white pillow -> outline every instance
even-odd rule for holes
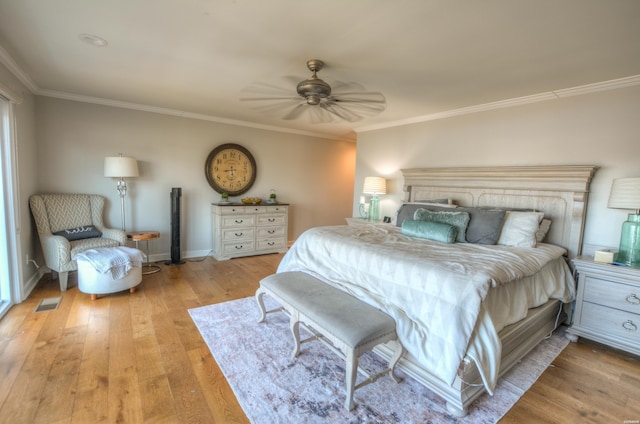
[[[521,247],[535,247],[537,243],[536,238],[536,233],[539,229],[540,223],[544,216],[544,212],[533,212],[507,211],[500,236],[497,244],[501,245]]]

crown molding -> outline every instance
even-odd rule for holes
[[[0,45],[0,62],[23,84],[32,92],[30,93],[36,94],[39,89],[37,85],[20,67],[4,48]]]
[[[358,133],[430,121],[474,113],[511,107],[574,96],[588,94],[603,91],[640,85],[640,75],[635,75],[627,77],[570,88],[558,90],[494,102],[457,109],[400,120],[355,128],[354,131]]]

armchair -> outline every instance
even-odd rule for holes
[[[36,224],[46,266],[58,274],[61,291],[66,291],[69,271],[77,270],[76,256],[83,251],[95,248],[125,245],[126,241],[126,234],[124,230],[106,228],[103,221],[103,214],[105,199],[101,195],[79,194],[41,194],[31,196],[29,200],[30,208]]]

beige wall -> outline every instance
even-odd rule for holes
[[[394,217],[403,195],[400,169],[413,167],[583,164],[599,166],[591,186],[584,241],[585,254],[598,247],[618,247],[621,225],[629,211],[607,209],[607,202],[612,180],[618,177],[640,177],[640,87],[636,86],[478,113],[358,134],[356,173],[353,208],[355,214],[365,175],[387,176],[391,192],[381,201],[381,214]]]
[[[120,201],[113,180],[103,177],[103,157],[119,154],[135,157],[139,162],[141,177],[129,180],[129,191],[126,201],[127,230],[156,230],[161,232],[161,238],[150,243],[151,260],[168,259],[170,252],[170,192],[173,187],[182,187],[181,253],[183,258],[208,255],[212,247],[210,213],[210,204],[220,197],[208,184],[204,174],[204,165],[209,152],[218,145],[227,142],[236,142],[249,149],[256,159],[258,174],[255,184],[245,196],[267,197],[271,189],[275,189],[281,202],[290,203],[289,239],[293,240],[306,229],[319,225],[342,224],[351,211],[355,160],[355,145],[351,143],[248,128],[212,122],[38,96],[36,102],[37,144],[37,189],[41,192],[89,192],[104,195],[108,200],[107,221],[113,226],[120,227]]]

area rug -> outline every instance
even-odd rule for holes
[[[301,353],[295,360],[290,359],[293,346],[288,317],[283,312],[268,314],[266,323],[257,324],[260,314],[255,297],[243,299],[191,309],[189,313],[229,383],[248,418],[254,424],[294,423],[496,423],[537,379],[569,342],[560,332],[545,340],[499,381],[494,396],[484,394],[472,404],[466,417],[458,418],[448,413],[444,400],[401,371],[396,372],[403,380],[397,385],[388,375],[354,392],[356,407],[351,413],[343,407],[345,397],[344,362],[320,341],[302,344]],[[360,364],[369,371],[383,370],[386,364],[372,352],[361,356]],[[271,299],[264,296],[268,309],[277,306]]]

